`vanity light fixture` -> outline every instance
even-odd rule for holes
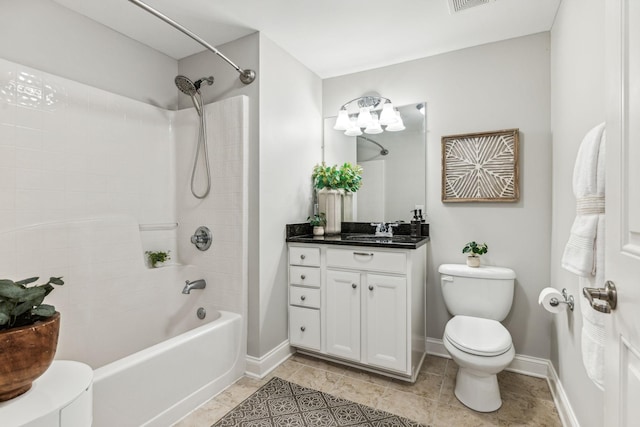
[[[336,130],[345,131],[345,135],[350,136],[357,136],[362,135],[362,128],[366,134],[376,134],[381,133],[385,130],[390,131],[399,131],[405,129],[399,110],[395,109],[390,99],[378,96],[370,96],[363,96],[352,100],[342,105],[339,111],[334,128]],[[348,108],[352,104],[357,105],[358,109],[357,113],[350,114]]]

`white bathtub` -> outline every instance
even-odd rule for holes
[[[239,378],[244,370],[241,356],[242,319],[239,314],[222,311],[207,314],[207,321],[210,317],[215,320],[160,343],[108,364],[95,370],[94,383],[94,427],[121,427],[156,426],[167,427],[222,390]]]

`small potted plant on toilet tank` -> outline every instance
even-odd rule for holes
[[[471,241],[466,244],[462,251],[462,253],[468,254],[467,259],[467,266],[476,268],[480,266],[480,256],[488,252],[488,247],[486,243],[478,244],[474,241]]]

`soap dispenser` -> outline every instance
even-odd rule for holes
[[[421,221],[419,217],[418,209],[417,209],[412,210],[412,211],[414,215],[412,220],[411,221],[411,229],[410,233],[411,237],[421,237]]]

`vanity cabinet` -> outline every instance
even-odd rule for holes
[[[289,308],[290,344],[302,352],[409,381],[415,380],[426,351],[426,326],[425,297],[426,275],[426,245],[413,249],[398,249],[370,247],[299,244],[289,243]],[[301,272],[300,257],[303,253],[307,262],[304,266],[320,276],[317,287],[309,283],[308,279],[301,280],[302,272],[308,278],[307,269]],[[307,260],[310,252],[318,255],[312,264]]]

